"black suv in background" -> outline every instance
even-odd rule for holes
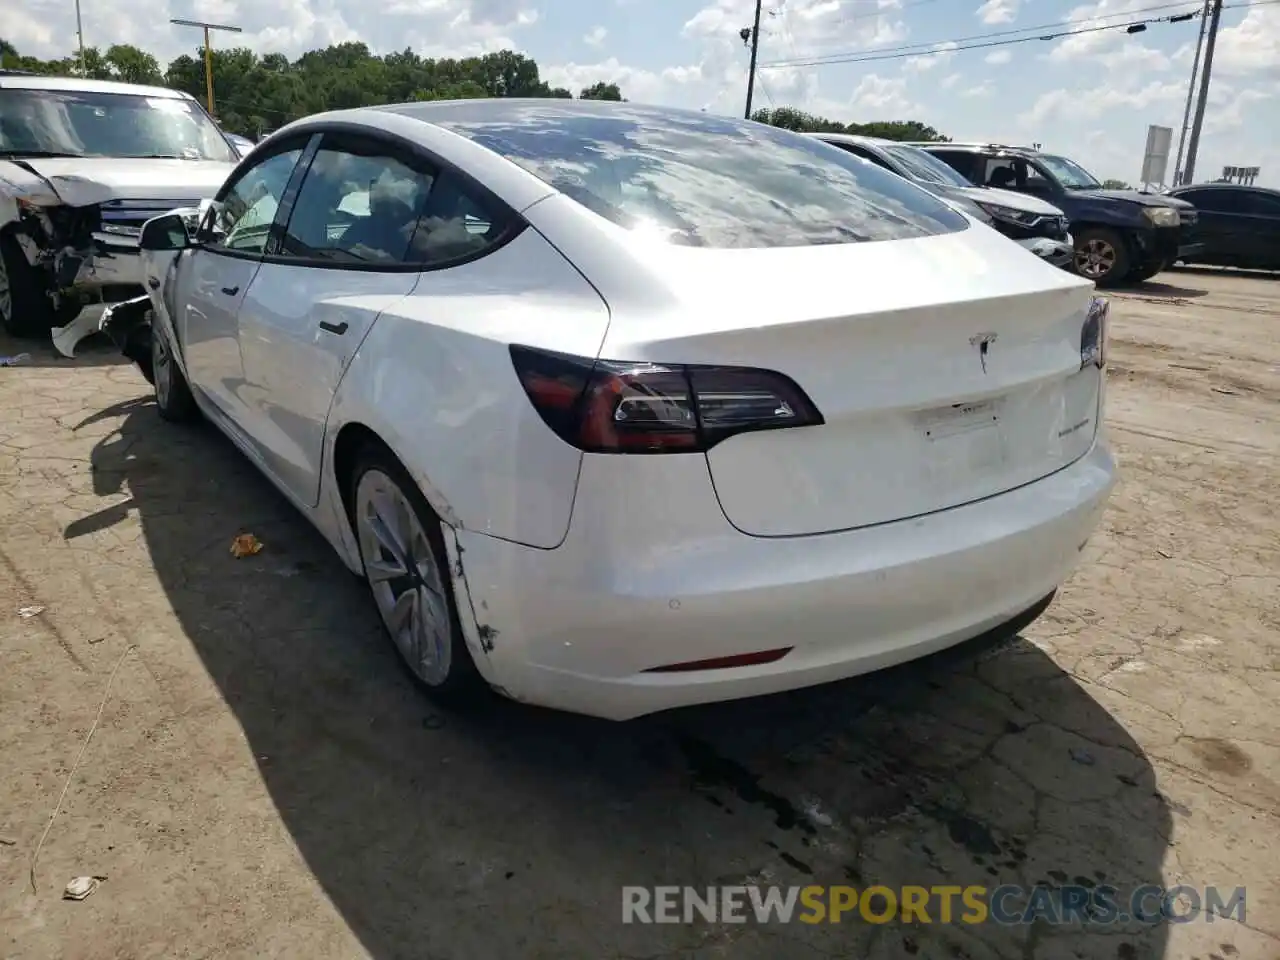
[[[1144,281],[1180,259],[1191,258],[1204,247],[1196,241],[1197,212],[1193,204],[1168,196],[1137,191],[1105,189],[1095,177],[1066,157],[1044,153],[1031,148],[982,143],[921,143],[916,144],[944,161],[973,183],[1030,194],[1061,208],[1069,218],[1075,246],[1075,271],[1101,286]]]

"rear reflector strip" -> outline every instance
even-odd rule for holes
[[[771,663],[781,659],[794,648],[789,647],[757,652],[671,664],[648,669],[643,672],[658,673],[686,672],[722,669]]]

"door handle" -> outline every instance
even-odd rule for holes
[[[221,290],[222,293],[228,296],[235,296],[239,290],[239,285],[232,287],[222,287]]]
[[[337,324],[333,324],[325,321],[321,321],[318,326],[323,330],[338,335],[343,335],[347,331],[349,324],[344,321]]]

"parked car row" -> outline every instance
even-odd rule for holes
[[[1056,207],[1030,196],[1009,191],[975,185],[946,164],[916,145],[854,135],[831,133],[808,134],[875,164],[914,182],[933,193],[959,206],[967,213],[1013,239],[1026,249],[1054,265],[1066,269],[1073,268],[1074,254],[1066,216]]]

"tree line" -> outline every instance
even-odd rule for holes
[[[572,90],[548,85],[533,58],[508,50],[462,59],[421,57],[410,49],[377,56],[364,43],[348,42],[310,51],[292,61],[279,52],[260,55],[245,47],[212,51],[215,111],[220,124],[228,131],[255,139],[295,119],[326,110],[411,101],[497,97],[575,98]],[[168,86],[189,93],[203,103],[205,99],[203,49],[175,58],[163,69],[155,56],[129,44],[118,44],[105,49],[85,48],[82,73],[89,78]],[[756,111],[751,119],[792,130],[847,132],[898,140],[947,140],[933,127],[914,121],[889,121],[843,124],[787,107]],[[82,75],[79,54],[48,61],[20,54],[14,46],[0,38],[0,68],[69,76]],[[624,101],[619,84],[602,80],[578,91],[578,99]]]

